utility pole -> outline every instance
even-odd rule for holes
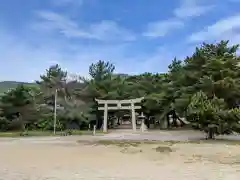
[[[56,133],[56,125],[57,111],[57,88],[55,91],[54,107],[54,136]]]

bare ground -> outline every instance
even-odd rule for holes
[[[97,179],[112,180],[132,180],[136,179],[141,180],[157,180],[161,179],[166,180],[184,180],[188,179],[195,180],[206,180],[210,179],[219,180],[238,180],[240,176],[240,145],[208,144],[166,143],[160,142],[156,143],[120,144],[115,144],[101,145],[95,141],[104,139],[104,141],[112,138],[119,139],[122,137],[135,137],[135,139],[141,139],[142,135],[130,134],[125,135],[116,133],[98,137],[80,136],[72,137],[57,137],[35,138],[8,138],[0,139],[0,180],[78,180],[82,179],[93,180]],[[147,134],[148,138],[152,135]],[[84,143],[87,141],[93,143]]]

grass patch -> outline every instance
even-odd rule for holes
[[[101,140],[97,141],[97,144],[104,145],[115,145],[121,147],[132,146],[137,147],[144,144],[155,144],[158,142],[156,141],[145,141],[147,140],[142,141],[126,140]]]
[[[74,130],[70,131],[57,131],[54,135],[52,131],[27,131],[23,132],[19,131],[5,132],[0,132],[0,137],[29,137],[46,136],[60,136],[77,135],[91,135],[93,134],[92,131],[86,131]],[[103,132],[99,130],[100,131],[96,131],[96,134],[102,134]]]
[[[240,140],[233,140],[219,139],[211,140],[207,140],[203,139],[205,140],[194,140],[179,142],[177,143],[185,143],[200,144],[216,144],[231,145],[240,145]]]
[[[170,147],[172,144],[168,142],[160,141],[151,141],[145,140],[141,141],[125,140],[97,140],[99,141],[95,141],[87,142],[87,143],[91,145],[97,145],[112,146],[116,146],[121,148],[121,152],[123,153],[134,154],[143,152],[142,148],[141,150],[141,145],[159,145],[155,148],[153,148],[154,151],[162,153],[168,153],[173,152],[173,149]],[[77,141],[80,143],[86,142],[87,141]]]
[[[173,149],[171,147],[167,146],[157,146],[159,147],[155,148],[156,152],[164,153],[168,153],[173,152]]]
[[[53,134],[52,132],[48,131],[32,131],[24,132],[14,131],[12,132],[0,132],[0,137],[16,137],[31,136],[52,136]]]
[[[161,144],[159,143],[164,144],[162,143],[167,144],[169,145],[169,142],[159,141],[152,141],[144,140],[142,141],[138,140],[140,141],[132,140],[99,140],[89,141],[83,140],[79,140],[78,143],[85,143],[90,144],[97,145],[112,146],[110,145],[121,147],[137,147],[141,145],[147,144],[151,145],[149,144]]]
[[[127,154],[136,154],[141,153],[144,151],[142,149],[135,147],[125,147],[123,148],[121,148],[123,149],[119,151],[122,153]]]
[[[198,139],[200,140],[195,140],[179,141],[175,141],[171,140],[167,141],[159,141],[157,142],[162,142],[170,144],[174,145],[172,144],[216,144],[231,145],[240,145],[240,140],[235,140],[219,139],[210,140],[202,139]]]
[[[93,132],[92,131],[84,130],[72,130],[71,133],[71,135],[93,135]],[[96,134],[103,134],[105,133],[101,130],[96,130]]]
[[[80,140],[77,142],[81,143],[85,143],[89,144],[109,146],[112,145],[120,147],[137,147],[141,145],[145,145],[147,144],[152,145],[150,144],[162,145],[166,145],[171,146],[175,144],[214,144],[233,145],[240,145],[240,141],[238,140],[200,140],[182,141],[160,141],[142,140],[95,140],[90,142],[88,141],[84,141]]]

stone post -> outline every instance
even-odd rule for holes
[[[108,115],[108,106],[106,102],[104,105],[104,115],[103,128],[103,132],[107,132],[107,128],[108,122],[107,123]]]
[[[134,103],[131,103],[131,107],[132,121],[132,125],[133,131],[136,131],[136,117],[135,112]]]
[[[93,134],[95,137],[96,133],[96,125],[94,125],[93,130]]]

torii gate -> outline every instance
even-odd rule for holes
[[[103,100],[95,99],[99,106],[100,105],[105,105],[102,107],[98,107],[98,110],[104,110],[104,114],[103,129],[104,132],[107,132],[107,128],[108,110],[131,110],[132,124],[132,128],[135,132],[136,130],[136,123],[135,110],[137,109],[141,109],[141,106],[135,106],[135,103],[141,103],[141,101],[145,98],[143,97],[139,98],[126,100]],[[113,105],[117,105],[115,106],[108,106],[109,104]],[[122,106],[123,105],[125,106]]]

